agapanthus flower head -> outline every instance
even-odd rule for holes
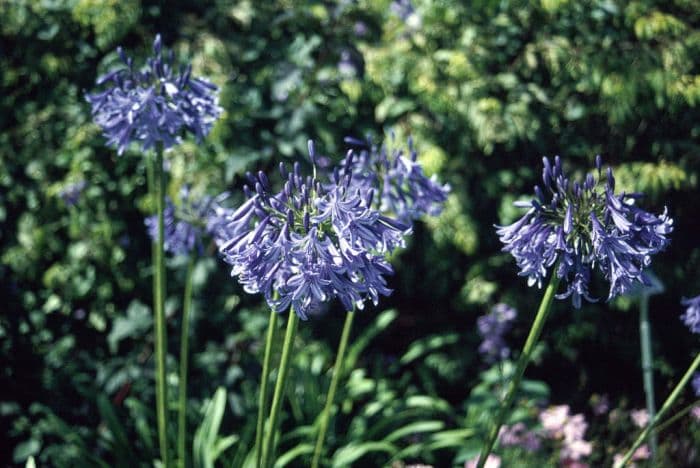
[[[379,296],[391,294],[384,277],[394,271],[385,258],[387,253],[404,244],[404,236],[409,233],[410,228],[372,208],[373,191],[362,191],[352,183],[353,176],[336,171],[331,183],[323,184],[313,176],[302,177],[299,163],[290,171],[281,163],[279,168],[285,184],[279,192],[273,191],[268,177],[262,172],[247,175],[251,185],[244,187],[247,199],[228,219],[226,241],[220,243],[220,251],[225,261],[232,265],[232,273],[249,293],[261,293],[272,308],[280,313],[292,307],[303,320],[322,303],[338,298],[347,310],[363,307],[364,301],[368,299],[377,304]],[[313,144],[309,141],[309,151],[313,162],[316,157]],[[346,164],[352,165],[353,154],[348,154]]]
[[[487,362],[491,364],[507,358],[510,354],[510,350],[505,341],[504,336],[510,329],[517,315],[517,311],[513,308],[503,303],[498,303],[493,307],[489,313],[478,318],[477,323],[478,330],[483,340],[479,347],[479,351],[484,357]]]
[[[377,192],[373,205],[381,212],[390,213],[403,223],[408,224],[425,215],[435,216],[440,213],[451,187],[447,184],[440,184],[435,176],[427,177],[417,159],[418,155],[413,145],[412,138],[408,139],[408,155],[401,149],[396,148],[389,150],[386,145],[378,147],[370,142],[348,137],[344,140],[357,149],[351,150],[355,154],[351,165],[341,163],[340,170],[342,174],[352,173],[352,184],[364,192],[370,191]]]
[[[696,396],[700,397],[700,372],[696,372],[693,377],[692,380],[691,384],[693,389]]]
[[[121,48],[116,49],[124,65],[98,78],[97,86],[107,86],[103,91],[86,95],[87,101],[91,104],[93,119],[103,130],[108,146],[116,147],[120,155],[132,141],[140,143],[144,151],[158,144],[168,148],[178,143],[184,133],[191,132],[199,141],[207,135],[222,111],[217,102],[218,88],[206,79],[191,76],[191,66],[187,65],[175,70],[173,63],[173,53],[163,54],[161,36],[157,35],[153,45],[154,55],[147,60],[147,66],[142,69],[135,69],[132,58],[126,56]]]
[[[689,299],[682,299],[682,305],[686,306],[686,311],[681,315],[681,319],[687,327],[688,326],[692,333],[696,333],[700,334],[700,295]]]
[[[202,250],[204,236],[207,235],[217,240],[222,228],[222,213],[229,212],[221,205],[221,201],[227,196],[226,192],[216,197],[204,196],[199,198],[194,195],[189,186],[183,186],[180,191],[180,196],[177,204],[166,196],[164,212],[164,250],[174,255],[190,255],[195,249]],[[145,222],[149,236],[155,241],[158,235],[158,220],[157,215],[146,217]]]
[[[528,284],[540,286],[549,269],[557,263],[556,274],[564,283],[566,291],[556,296],[561,299],[571,296],[574,307],[580,307],[582,298],[592,302],[597,300],[588,293],[592,272],[597,268],[610,284],[608,300],[628,291],[635,282],[650,284],[643,270],[650,266],[652,256],[665,248],[670,242],[668,236],[672,232],[673,222],[665,210],[661,215],[654,215],[636,206],[639,194],[615,194],[615,181],[612,170],[608,167],[606,177],[601,177],[601,159],[596,158],[597,174],[589,173],[583,181],[571,181],[565,174],[559,157],[555,157],[554,164],[544,157],[543,188],[535,186],[535,199],[519,206],[530,208],[524,216],[511,225],[498,227],[497,232],[505,246],[503,250],[512,253],[520,270],[520,275],[528,277]]]

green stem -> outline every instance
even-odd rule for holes
[[[674,389],[664,403],[654,419],[649,421],[648,425],[642,432],[617,466],[620,467],[624,467],[630,460],[633,454],[648,436],[658,420],[662,419],[675,402],[680,395],[683,389],[691,378],[694,373],[700,365],[700,353],[699,353]]]
[[[339,379],[343,372],[344,357],[354,316],[354,311],[348,311],[345,320],[338,349],[332,378],[329,390],[321,417],[319,431],[316,442],[312,464],[312,468],[318,468],[333,405],[335,394],[337,390]]]
[[[698,399],[675,414],[667,420],[662,423],[655,426],[654,432],[658,434],[691,411],[696,406],[700,405],[700,399]]]
[[[266,338],[260,387],[256,433],[255,445],[256,459],[256,467],[260,467],[262,459],[262,443],[265,420],[265,416],[267,412],[267,392],[272,352],[272,345],[274,341],[275,334],[277,327],[278,313],[271,309]]]
[[[485,444],[484,445],[478,461],[477,468],[483,468],[486,461],[496,441],[501,427],[505,420],[507,413],[515,398],[516,393],[523,375],[550,311],[553,300],[559,283],[559,279],[556,274],[557,266],[552,269],[553,272],[539,307],[537,313],[522,351],[517,362],[515,371],[509,386],[504,400],[495,419],[494,425]]]
[[[298,318],[291,307],[288,314],[289,314],[278,374],[273,398],[268,429],[264,439],[263,448],[262,467],[266,468],[273,465],[274,460],[274,444],[279,415],[284,394],[291,356],[291,351],[298,323]]]
[[[646,404],[649,420],[654,420],[656,411],[653,378],[653,365],[650,326],[648,317],[649,311],[649,296],[643,293],[640,302],[640,319],[639,323],[640,333],[641,352],[644,390],[646,397]],[[650,447],[652,464],[657,450],[657,443],[656,430],[652,430],[649,434],[648,442]]]
[[[192,283],[193,273],[196,256],[192,254],[188,263],[185,284],[185,288],[183,300],[183,310],[181,328],[180,355],[179,384],[178,409],[178,465],[183,468],[187,466],[186,461],[186,412],[187,406],[186,402],[187,394],[188,365],[189,325],[192,300]]]
[[[169,458],[167,442],[167,401],[166,364],[167,342],[164,304],[165,300],[164,232],[165,176],[163,169],[163,150],[162,145],[158,145],[156,152],[156,158],[154,172],[158,225],[158,238],[156,243],[155,256],[156,263],[155,268],[156,285],[155,292],[155,319],[154,323],[155,329],[156,361],[156,392],[157,422],[161,460],[165,468],[169,467]]]

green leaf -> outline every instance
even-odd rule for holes
[[[275,468],[282,468],[284,467],[297,458],[303,455],[313,453],[314,449],[314,446],[310,444],[301,444],[286,452],[278,457],[274,465]]]
[[[35,439],[30,439],[20,443],[15,447],[13,454],[13,461],[16,463],[20,463],[26,460],[30,457],[38,453],[41,447],[41,445],[39,441]]]
[[[369,453],[376,452],[384,452],[391,454],[397,451],[397,448],[392,444],[385,442],[368,442],[357,444],[352,443],[338,449],[333,456],[333,460],[332,467],[335,468],[347,467],[360,458]]]
[[[215,461],[223,451],[237,441],[237,437],[231,436],[224,438],[220,438],[218,434],[223,417],[226,403],[226,389],[219,387],[210,401],[205,404],[204,417],[200,425],[196,430],[193,442],[193,463],[196,468],[213,468]]]

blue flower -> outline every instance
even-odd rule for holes
[[[692,386],[694,390],[696,396],[700,397],[700,372],[696,372],[693,377],[692,382]]]
[[[680,316],[685,325],[688,326],[692,333],[696,333],[700,334],[700,295],[693,298],[687,299],[682,299],[682,305],[686,306],[686,312]]]
[[[170,198],[166,196],[164,212],[164,250],[175,255],[189,255],[197,248],[200,252],[203,248],[203,236],[208,235],[217,240],[223,228],[222,223],[222,216],[232,211],[221,206],[220,202],[226,197],[225,193],[215,198],[206,196],[198,199],[192,196],[189,186],[183,186],[180,192],[180,198],[177,206]],[[158,220],[157,215],[146,217],[145,222],[149,236],[155,241],[158,235]]]
[[[612,170],[608,167],[606,181],[601,180],[601,159],[596,159],[598,178],[589,173],[583,182],[571,182],[562,169],[560,157],[555,157],[553,166],[547,158],[543,158],[543,191],[539,186],[535,186],[535,197],[531,202],[517,204],[529,209],[524,216],[509,226],[497,226],[497,234],[505,246],[503,250],[513,255],[520,270],[519,274],[528,278],[528,284],[540,287],[550,267],[557,263],[556,275],[563,280],[566,290],[557,296],[561,299],[571,296],[574,307],[580,307],[582,299],[592,302],[597,300],[588,293],[592,270],[598,269],[609,283],[608,300],[627,291],[637,282],[650,285],[644,271],[651,264],[651,256],[664,249],[669,243],[668,235],[672,232],[673,222],[665,210],[661,215],[654,215],[634,205],[640,195],[614,194],[615,181]]]
[[[424,174],[421,166],[417,161],[417,154],[409,137],[408,144],[409,157],[405,156],[402,150],[396,149],[390,151],[384,146],[378,147],[370,141],[366,142],[349,137],[344,140],[360,150],[354,152],[341,163],[340,170],[342,174],[352,174],[352,185],[362,191],[376,193],[373,206],[380,211],[395,216],[401,223],[408,224],[425,215],[434,216],[440,214],[450,189],[449,185],[439,183],[435,175],[429,178]]]
[[[91,104],[93,119],[103,130],[108,146],[116,147],[120,156],[131,142],[140,142],[144,151],[160,143],[166,149],[178,143],[183,133],[192,132],[199,142],[206,136],[221,113],[221,109],[217,103],[218,88],[207,80],[191,76],[191,66],[182,67],[179,71],[174,71],[172,50],[165,59],[162,52],[160,34],[153,43],[154,56],[147,61],[148,66],[142,70],[136,70],[131,59],[119,47],[118,52],[125,66],[101,76],[97,81],[98,87],[107,83],[107,88],[101,92],[86,95],[87,101]]]
[[[261,293],[272,308],[280,313],[292,307],[303,320],[323,303],[338,297],[346,310],[361,309],[367,299],[377,304],[380,296],[391,294],[384,277],[394,272],[384,256],[396,248],[404,245],[404,236],[410,232],[410,228],[380,213],[371,206],[372,192],[363,192],[353,185],[351,174],[341,175],[337,170],[332,183],[322,184],[314,177],[302,177],[298,162],[290,172],[281,163],[280,170],[285,181],[281,191],[274,193],[267,177],[262,171],[255,176],[248,175],[252,188],[244,187],[247,200],[235,212],[225,215],[226,225],[221,232],[227,234],[220,237],[219,248],[224,260],[232,266],[232,272],[247,293]],[[309,145],[312,162],[315,157],[311,141]]]
[[[504,340],[504,336],[510,329],[517,315],[517,311],[513,308],[503,303],[497,303],[491,310],[491,312],[478,318],[477,321],[478,330],[483,340],[479,347],[479,351],[484,357],[487,362],[491,364],[502,360],[508,358],[510,351]]]

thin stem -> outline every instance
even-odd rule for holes
[[[165,299],[164,235],[164,209],[165,187],[165,175],[163,169],[163,150],[162,145],[158,145],[154,170],[157,212],[158,220],[158,238],[156,243],[155,266],[156,283],[155,294],[155,319],[154,323],[155,329],[156,355],[156,397],[158,436],[162,463],[165,468],[169,467],[169,458],[167,442],[167,401],[166,364],[167,342],[164,305]]]
[[[179,384],[178,409],[178,465],[183,468],[187,466],[186,461],[186,423],[188,366],[189,322],[192,300],[192,282],[194,266],[196,258],[195,254],[192,254],[189,260],[187,268],[183,301],[183,310],[181,328],[180,355]]]
[[[267,388],[268,384],[273,344],[277,327],[278,313],[271,309],[266,338],[261,379],[259,398],[257,423],[255,444],[256,460],[256,467],[260,467],[262,459],[262,443],[265,418],[267,411]]]
[[[662,423],[655,425],[655,429],[654,432],[658,434],[691,411],[696,406],[700,405],[700,398],[678,412],[668,419]]]
[[[655,401],[653,378],[653,365],[650,326],[648,317],[649,311],[649,294],[642,294],[640,301],[640,319],[639,323],[643,377],[644,391],[645,391],[647,412],[650,420],[654,419],[656,414]],[[656,430],[652,430],[649,434],[648,442],[650,447],[652,464],[656,454],[657,448],[657,443]]]
[[[298,323],[298,319],[292,307],[290,308],[283,346],[278,375],[276,383],[270,415],[268,430],[264,437],[263,450],[262,467],[266,468],[273,465],[274,460],[274,444],[279,415],[284,394],[291,356],[291,351]]]
[[[542,330],[545,322],[550,312],[552,303],[560,280],[556,274],[557,267],[555,266],[551,277],[539,307],[537,313],[522,351],[517,362],[515,371],[511,380],[504,400],[495,419],[495,423],[483,448],[478,461],[477,468],[483,468],[486,461],[496,441],[501,427],[505,420],[507,413],[515,398],[516,393],[523,375]]]
[[[674,389],[664,403],[654,419],[649,421],[648,425],[640,434],[631,447],[617,466],[620,467],[624,467],[630,460],[633,454],[648,436],[657,421],[661,419],[672,406],[680,395],[683,389],[691,378],[693,374],[700,365],[700,353],[699,353]]]
[[[319,431],[316,442],[312,464],[312,468],[318,468],[321,455],[334,401],[335,394],[337,390],[339,379],[343,372],[344,357],[354,316],[354,311],[348,311],[345,320],[338,349],[332,378],[329,390],[321,417]]]

